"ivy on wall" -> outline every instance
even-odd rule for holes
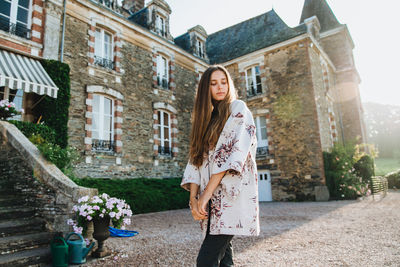
[[[70,69],[68,64],[53,60],[41,60],[41,64],[59,89],[57,95],[56,99],[46,96],[38,105],[35,110],[37,112],[42,116],[41,120],[45,122],[45,124],[53,128],[56,133],[56,138],[55,143],[64,149],[68,143],[68,111],[70,103],[70,79],[69,75]]]

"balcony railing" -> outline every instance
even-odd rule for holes
[[[158,153],[161,155],[171,155],[171,151],[172,152],[170,148],[168,147],[159,146],[158,149]]]
[[[92,151],[101,152],[111,152],[115,150],[115,142],[110,140],[106,140],[92,139]]]
[[[8,32],[12,34],[23,38],[30,39],[31,37],[31,30],[26,28],[26,26],[19,24],[10,23],[9,19],[3,18],[5,17],[0,16],[0,30],[2,30]]]
[[[264,157],[268,155],[269,154],[269,150],[267,146],[265,147],[257,147],[256,156],[257,157]]]
[[[262,90],[260,85],[258,88],[254,88],[252,87],[251,89],[247,90],[247,97],[250,97],[262,94]]]
[[[104,58],[98,56],[94,56],[94,64],[101,66],[108,69],[114,69],[114,62],[112,60]]]
[[[164,77],[162,78],[158,76],[157,78],[157,82],[158,86],[159,86],[165,89],[169,89],[168,86],[168,81],[166,77]]]

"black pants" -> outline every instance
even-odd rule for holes
[[[206,237],[205,238],[201,246],[197,259],[197,267],[229,267],[234,266],[233,262],[233,258],[232,241],[233,235],[209,235],[210,227],[210,202],[209,204],[209,213]]]

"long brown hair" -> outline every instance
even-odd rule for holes
[[[209,149],[213,148],[216,144],[226,122],[231,112],[230,107],[231,102],[236,99],[236,92],[231,78],[227,70],[222,65],[213,65],[206,70],[202,76],[199,83],[192,115],[192,126],[189,159],[192,164],[198,167],[202,165],[204,157]],[[218,70],[224,72],[228,83],[228,92],[224,99],[220,101],[216,101],[212,99],[212,95],[210,91],[211,79],[212,73]]]

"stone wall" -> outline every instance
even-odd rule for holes
[[[323,168],[322,153],[313,82],[311,74],[311,64],[308,50],[309,42],[301,42],[285,48],[273,51],[265,55],[265,63],[269,84],[266,107],[269,111],[270,117],[268,129],[270,130],[271,142],[274,152],[274,159],[281,176],[272,181],[272,189],[273,199],[280,200],[309,200],[314,199],[314,186],[324,184],[325,180]]]
[[[46,161],[40,154],[39,150],[13,125],[0,120],[0,162],[2,162],[0,170],[0,178],[13,180],[14,190],[21,193],[25,199],[26,203],[35,208],[36,214],[46,220],[46,228],[50,231],[64,232],[69,232],[69,227],[66,222],[68,218],[72,218],[72,207],[77,201],[81,197],[85,195],[92,195],[97,194],[97,189],[91,189],[78,186],[67,177],[54,165]]]
[[[187,160],[190,129],[190,114],[193,106],[197,75],[194,71],[182,66],[174,59],[173,55],[169,58],[171,72],[170,77],[170,89],[164,89],[156,85],[154,78],[155,67],[153,59],[156,55],[154,51],[137,46],[125,40],[122,40],[121,57],[121,68],[123,72],[108,70],[90,63],[88,59],[88,33],[90,26],[83,22],[68,16],[67,21],[65,60],[71,67],[71,97],[69,131],[69,144],[76,147],[82,152],[83,158],[76,170],[76,175],[80,177],[115,178],[157,177],[178,177],[182,175]],[[95,152],[87,149],[90,144],[84,140],[89,138],[88,121],[91,110],[87,108],[88,96],[87,87],[91,85],[114,91],[121,95],[122,109],[120,121],[122,149],[117,153],[107,153]],[[161,103],[169,106],[176,110],[176,114],[171,114],[173,150],[173,156],[158,155],[157,149],[158,141],[154,138],[158,134],[154,126],[155,103]]]

